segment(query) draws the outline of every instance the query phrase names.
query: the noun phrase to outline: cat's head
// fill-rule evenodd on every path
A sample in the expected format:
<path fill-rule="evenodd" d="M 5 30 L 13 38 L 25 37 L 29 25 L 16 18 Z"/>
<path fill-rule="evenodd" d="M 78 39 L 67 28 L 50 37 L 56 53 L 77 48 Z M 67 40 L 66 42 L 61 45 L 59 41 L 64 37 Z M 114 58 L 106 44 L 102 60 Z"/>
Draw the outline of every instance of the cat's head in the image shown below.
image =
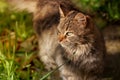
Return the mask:
<path fill-rule="evenodd" d="M 79 47 L 82 46 L 88 46 L 90 42 L 91 43 L 94 39 L 92 38 L 94 37 L 93 33 L 94 27 L 92 23 L 91 24 L 91 20 L 90 17 L 80 12 L 75 11 L 71 11 L 66 15 L 64 15 L 64 13 L 61 8 L 59 8 L 60 12 L 60 16 L 61 16 L 60 22 L 58 26 L 58 38 L 59 42 L 63 48 L 64 47 L 68 52 L 72 53 L 71 52 L 73 53 L 78 49 L 78 45 Z"/>

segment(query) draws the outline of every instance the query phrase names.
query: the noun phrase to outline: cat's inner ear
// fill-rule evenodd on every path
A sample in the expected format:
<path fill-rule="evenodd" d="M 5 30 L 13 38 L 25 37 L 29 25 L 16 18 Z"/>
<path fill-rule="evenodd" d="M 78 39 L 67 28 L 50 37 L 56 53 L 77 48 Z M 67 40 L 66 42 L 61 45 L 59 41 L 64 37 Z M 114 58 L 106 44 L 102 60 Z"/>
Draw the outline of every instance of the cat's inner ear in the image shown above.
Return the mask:
<path fill-rule="evenodd" d="M 81 13 L 78 13 L 75 17 L 75 19 L 80 25 L 85 27 L 87 23 L 87 16 Z"/>
<path fill-rule="evenodd" d="M 64 18 L 65 16 L 64 12 L 60 6 L 59 7 L 60 18 Z"/>

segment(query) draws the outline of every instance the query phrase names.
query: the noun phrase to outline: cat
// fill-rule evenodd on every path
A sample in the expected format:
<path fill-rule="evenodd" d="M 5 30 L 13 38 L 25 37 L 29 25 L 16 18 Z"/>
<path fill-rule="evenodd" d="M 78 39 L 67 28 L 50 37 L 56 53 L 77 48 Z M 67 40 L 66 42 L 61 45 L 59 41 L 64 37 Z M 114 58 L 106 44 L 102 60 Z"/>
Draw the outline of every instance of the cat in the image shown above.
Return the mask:
<path fill-rule="evenodd" d="M 65 14 L 66 14 L 71 10 L 78 10 L 73 3 L 69 0 L 6 0 L 13 6 L 18 10 L 18 9 L 20 10 L 24 10 L 24 9 L 31 13 L 33 13 L 33 24 L 34 30 L 38 38 L 39 48 L 39 56 L 41 60 L 45 65 L 46 69 L 51 70 L 51 69 L 55 69 L 57 65 L 56 64 L 54 58 L 55 52 L 55 48 L 56 48 L 58 44 L 57 37 L 57 26 L 59 23 L 60 17 L 59 10 L 59 6 L 60 4 L 63 9 Z"/>
<path fill-rule="evenodd" d="M 99 30 L 97 28 L 94 24 L 89 16 L 82 13 L 78 11 L 73 10 L 71 11 L 66 15 L 65 15 L 63 10 L 60 8 L 59 7 L 60 15 L 61 15 L 60 22 L 57 29 L 58 29 L 58 36 L 59 44 L 60 44 L 57 49 L 58 49 L 56 58 L 56 62 L 59 66 L 63 64 L 64 64 L 60 69 L 60 73 L 63 79 L 64 80 L 102 80 L 101 75 L 103 73 L 104 67 L 105 57 L 106 51 L 103 37 Z"/>

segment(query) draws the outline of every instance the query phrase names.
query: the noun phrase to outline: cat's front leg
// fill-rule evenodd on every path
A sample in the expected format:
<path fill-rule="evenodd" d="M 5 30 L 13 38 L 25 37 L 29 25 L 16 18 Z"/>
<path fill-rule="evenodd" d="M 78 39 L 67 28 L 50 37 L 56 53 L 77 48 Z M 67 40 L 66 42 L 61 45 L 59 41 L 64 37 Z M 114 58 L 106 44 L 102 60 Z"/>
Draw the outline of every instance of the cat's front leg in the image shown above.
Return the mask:
<path fill-rule="evenodd" d="M 46 69 L 49 70 L 55 69 L 56 67 L 56 63 L 53 57 L 53 55 L 52 51 L 48 51 L 44 49 L 41 49 L 44 47 L 40 45 L 39 46 L 41 50 L 39 51 L 39 55 L 40 59 L 44 64 Z"/>
<path fill-rule="evenodd" d="M 60 76 L 61 76 L 62 80 L 82 80 L 81 76 L 78 74 L 72 71 L 69 66 L 67 66 L 66 64 L 64 64 L 65 62 L 61 60 L 61 56 L 57 56 L 57 58 L 58 60 L 57 60 L 57 63 L 59 67 L 60 65 L 63 65 L 62 67 L 61 66 L 59 70 L 60 70 Z M 63 64 L 64 64 L 64 65 Z"/>
<path fill-rule="evenodd" d="M 54 59 L 55 55 L 55 51 L 57 44 L 58 46 L 57 41 L 55 35 L 55 34 L 50 33 L 53 31 L 47 31 L 49 32 L 44 32 L 40 35 L 43 35 L 40 37 L 38 43 L 39 41 L 39 56 L 41 60 L 44 64 L 46 69 L 51 70 L 51 69 L 55 69 L 56 67 L 56 63 Z"/>
<path fill-rule="evenodd" d="M 63 77 L 63 80 L 81 80 L 83 79 L 78 79 L 74 76 L 70 76 L 72 77 Z"/>
<path fill-rule="evenodd" d="M 65 73 L 61 74 L 62 79 L 65 80 L 83 80 L 79 78 L 81 77 L 79 76 L 77 76 L 73 74 L 68 72 L 67 73 L 63 72 Z"/>
<path fill-rule="evenodd" d="M 48 56 L 47 53 L 46 55 L 40 56 L 41 61 L 44 63 L 45 67 L 47 70 L 51 70 L 56 68 L 56 64 L 53 58 Z"/>

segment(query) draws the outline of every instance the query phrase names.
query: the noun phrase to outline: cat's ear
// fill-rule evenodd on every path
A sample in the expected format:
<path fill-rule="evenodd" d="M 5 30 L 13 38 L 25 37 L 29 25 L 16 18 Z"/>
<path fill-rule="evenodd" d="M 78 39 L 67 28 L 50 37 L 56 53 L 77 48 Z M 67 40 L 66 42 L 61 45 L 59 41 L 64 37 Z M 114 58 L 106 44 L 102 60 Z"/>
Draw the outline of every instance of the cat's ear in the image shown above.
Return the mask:
<path fill-rule="evenodd" d="M 64 18 L 65 16 L 63 9 L 62 9 L 60 5 L 59 8 L 60 18 Z"/>
<path fill-rule="evenodd" d="M 89 27 L 90 28 L 92 29 L 94 25 L 92 20 L 90 16 L 89 18 L 89 16 L 82 13 L 78 13 L 75 17 L 75 20 L 79 23 L 80 27 L 85 28 Z"/>
<path fill-rule="evenodd" d="M 75 20 L 82 26 L 80 27 L 85 27 L 87 23 L 87 16 L 81 13 L 79 13 L 75 16 Z"/>

